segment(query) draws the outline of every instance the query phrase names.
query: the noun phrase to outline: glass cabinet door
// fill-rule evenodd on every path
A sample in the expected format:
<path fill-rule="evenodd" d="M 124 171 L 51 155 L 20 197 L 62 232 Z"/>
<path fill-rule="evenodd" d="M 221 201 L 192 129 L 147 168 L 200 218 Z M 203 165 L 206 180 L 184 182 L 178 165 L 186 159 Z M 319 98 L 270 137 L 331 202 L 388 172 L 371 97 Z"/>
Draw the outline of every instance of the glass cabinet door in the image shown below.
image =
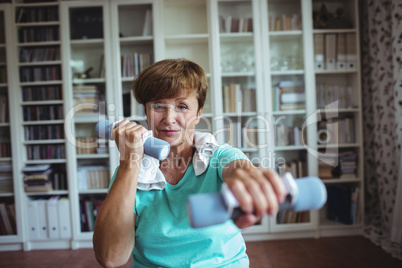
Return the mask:
<path fill-rule="evenodd" d="M 116 109 L 114 97 L 112 78 L 111 44 L 109 30 L 109 1 L 75 1 L 62 3 L 62 14 L 67 25 L 63 25 L 65 34 L 63 35 L 64 53 L 68 58 L 64 63 L 64 74 L 71 78 L 65 80 L 67 110 L 66 117 L 66 132 L 69 143 L 68 151 L 70 159 L 77 159 L 69 162 L 70 168 L 74 173 L 70 178 L 69 184 L 73 190 L 72 206 L 77 213 L 72 216 L 75 235 L 83 239 L 91 238 L 94 226 L 94 221 L 107 192 L 111 176 L 110 168 L 115 166 L 114 157 L 110 157 L 113 148 L 109 147 L 109 141 L 97 136 L 95 132 L 96 123 L 101 119 L 113 116 Z"/>

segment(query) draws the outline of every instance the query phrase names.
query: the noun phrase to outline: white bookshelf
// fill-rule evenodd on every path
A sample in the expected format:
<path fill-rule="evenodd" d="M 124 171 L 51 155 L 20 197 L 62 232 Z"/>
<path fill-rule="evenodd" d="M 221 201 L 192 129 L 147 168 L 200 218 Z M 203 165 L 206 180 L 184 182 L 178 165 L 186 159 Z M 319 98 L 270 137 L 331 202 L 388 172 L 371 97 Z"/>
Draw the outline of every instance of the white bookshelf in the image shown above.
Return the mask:
<path fill-rule="evenodd" d="M 7 50 L 8 83 L 0 83 L 0 88 L 12 87 L 18 89 L 10 91 L 10 122 L 0 122 L 0 131 L 10 130 L 13 157 L 0 158 L 0 162 L 13 160 L 14 193 L 1 193 L 0 198 L 11 198 L 15 200 L 18 223 L 17 235 L 0 237 L 0 249 L 74 248 L 91 247 L 92 232 L 81 229 L 80 210 L 82 200 L 101 199 L 106 196 L 107 189 L 90 189 L 84 190 L 79 188 L 79 166 L 88 165 L 110 166 L 110 177 L 118 164 L 118 152 L 113 142 L 108 142 L 108 153 L 93 154 L 78 154 L 73 140 L 78 137 L 94 136 L 94 126 L 100 118 L 119 119 L 125 117 L 145 123 L 146 117 L 130 95 L 131 83 L 136 74 L 130 73 L 121 66 L 121 55 L 150 54 L 152 62 L 168 58 L 185 58 L 195 61 L 203 67 L 207 74 L 209 89 L 203 115 L 197 129 L 215 134 L 220 143 L 229 141 L 222 130 L 233 122 L 233 129 L 241 129 L 247 125 L 259 129 L 257 139 L 260 147 L 256 148 L 240 145 L 240 149 L 252 159 L 264 160 L 253 162 L 266 168 L 276 168 L 277 161 L 306 163 L 303 167 L 305 174 L 311 176 L 319 175 L 319 162 L 315 156 L 316 151 L 341 152 L 352 151 L 357 154 L 357 175 L 343 178 L 328 178 L 323 180 L 326 186 L 342 185 L 361 189 L 359 197 L 360 220 L 363 218 L 364 189 L 361 87 L 360 80 L 358 9 L 357 1 L 339 0 L 200 0 L 196 1 L 180 0 L 143 0 L 57 1 L 37 3 L 26 3 L 22 0 L 15 0 L 10 4 L 0 4 L 0 12 L 4 12 L 6 25 L 6 43 L 0 47 Z M 343 224 L 327 220 L 327 206 L 321 210 L 307 212 L 302 222 L 280 222 L 276 217 L 264 217 L 261 222 L 243 232 L 246 240 L 278 239 L 362 234 L 363 223 Z M 27 222 L 26 198 L 48 197 L 52 195 L 60 195 L 69 198 L 72 235 L 70 239 L 30 240 Z M 315 69 L 314 60 L 315 56 L 314 37 L 318 34 L 356 34 L 356 67 L 348 69 Z M 47 193 L 25 193 L 21 170 L 27 164 L 50 164 L 66 166 L 68 185 L 66 190 Z M 330 114 L 338 118 L 353 117 L 355 140 L 332 144 L 317 144 L 318 125 L 315 118 Z M 92 114 L 74 114 L 71 109 L 74 105 L 73 86 L 97 86 L 104 97 L 106 115 Z M 331 10 L 339 6 L 345 7 L 345 17 L 352 22 L 349 28 L 315 29 L 311 11 L 324 3 Z M 332 107 L 325 110 L 319 105 L 317 93 L 321 85 L 327 86 L 349 86 L 353 89 L 351 99 L 356 100 L 353 107 Z M 275 96 L 276 86 L 282 81 L 301 81 L 305 100 L 302 107 L 280 110 Z M 46 6 L 57 7 L 60 12 L 58 21 L 44 22 L 17 23 L 15 17 L 19 8 L 37 8 Z M 255 90 L 254 107 L 246 111 L 239 105 L 228 111 L 223 86 L 240 85 L 240 90 L 249 89 Z M 77 36 L 76 15 L 85 10 L 98 12 L 102 17 L 101 36 Z M 55 61 L 18 63 L 19 51 L 23 47 L 60 47 L 60 59 Z M 46 42 L 19 42 L 17 30 L 25 27 L 60 27 L 60 39 Z M 45 67 L 50 65 L 61 67 L 61 79 L 50 81 L 21 81 L 19 76 L 21 68 Z M 67 138 L 36 140 L 25 140 L 24 127 L 36 127 L 42 125 L 65 125 Z M 52 120 L 23 121 L 23 109 L 30 106 L 62 106 L 65 118 Z M 59 159 L 27 159 L 27 146 L 64 144 L 66 157 Z M 286 144 L 276 144 L 276 126 L 283 124 L 290 128 L 303 127 L 304 122 L 308 123 L 305 129 L 305 145 L 292 143 Z M 62 100 L 23 100 L 21 88 L 61 86 L 62 90 Z M 252 31 L 223 31 L 221 17 L 228 21 L 228 16 L 234 19 L 252 19 Z M 300 21 L 293 27 L 282 30 L 272 28 L 272 17 L 284 15 L 291 18 L 296 13 Z M 93 66 L 89 79 L 77 77 L 75 73 L 84 71 Z M 147 9 L 152 12 L 152 21 L 146 20 Z M 105 69 L 101 76 L 101 55 L 103 55 Z"/>

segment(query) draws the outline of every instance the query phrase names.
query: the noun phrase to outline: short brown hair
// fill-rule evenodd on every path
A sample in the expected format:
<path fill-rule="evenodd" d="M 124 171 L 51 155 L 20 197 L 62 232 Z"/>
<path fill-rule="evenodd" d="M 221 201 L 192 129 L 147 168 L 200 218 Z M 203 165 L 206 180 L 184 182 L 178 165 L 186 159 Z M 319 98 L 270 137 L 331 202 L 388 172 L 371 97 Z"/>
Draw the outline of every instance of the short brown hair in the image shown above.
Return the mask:
<path fill-rule="evenodd" d="M 184 59 L 166 59 L 157 62 L 151 65 L 139 73 L 139 75 L 134 79 L 132 89 L 137 102 L 144 105 L 151 101 L 156 101 L 162 99 L 172 98 L 180 94 L 182 90 L 186 90 L 188 94 L 192 90 L 196 93 L 198 101 L 198 110 L 204 106 L 208 87 L 207 79 L 204 70 L 197 64 L 191 61 Z"/>

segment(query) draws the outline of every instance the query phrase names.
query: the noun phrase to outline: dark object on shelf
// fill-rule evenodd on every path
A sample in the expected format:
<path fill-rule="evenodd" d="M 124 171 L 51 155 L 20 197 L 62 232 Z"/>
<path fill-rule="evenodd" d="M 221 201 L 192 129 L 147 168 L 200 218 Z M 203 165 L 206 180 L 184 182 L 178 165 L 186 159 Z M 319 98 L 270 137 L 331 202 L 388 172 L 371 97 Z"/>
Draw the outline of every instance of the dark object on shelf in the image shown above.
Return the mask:
<path fill-rule="evenodd" d="M 327 204 L 327 218 L 330 220 L 339 222 L 345 224 L 353 224 L 353 218 L 351 215 L 351 209 L 352 203 L 351 199 L 352 192 L 351 188 L 343 185 L 328 185 L 327 188 L 328 197 Z"/>
<path fill-rule="evenodd" d="M 74 78 L 82 79 L 86 79 L 91 78 L 90 73 L 93 69 L 94 68 L 90 67 L 88 69 L 81 73 L 77 72 L 74 73 Z"/>
<path fill-rule="evenodd" d="M 348 19 L 344 17 L 344 9 L 342 8 L 337 8 L 335 12 L 336 13 L 330 13 L 325 5 L 326 4 L 322 4 L 320 10 L 318 11 L 313 11 L 313 25 L 314 29 L 337 29 L 352 28 L 352 26 Z"/>
<path fill-rule="evenodd" d="M 88 39 L 103 38 L 103 13 L 101 8 L 82 8 L 78 9 L 72 9 L 70 13 L 71 29 L 71 39 Z"/>

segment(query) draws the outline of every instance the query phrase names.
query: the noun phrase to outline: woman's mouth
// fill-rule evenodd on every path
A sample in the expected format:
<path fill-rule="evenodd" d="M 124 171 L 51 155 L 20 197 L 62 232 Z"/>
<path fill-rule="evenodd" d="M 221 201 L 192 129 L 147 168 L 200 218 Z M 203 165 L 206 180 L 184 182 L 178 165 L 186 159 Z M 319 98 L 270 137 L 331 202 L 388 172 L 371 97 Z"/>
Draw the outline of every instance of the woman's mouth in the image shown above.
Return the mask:
<path fill-rule="evenodd" d="M 161 132 L 162 132 L 166 135 L 173 135 L 179 132 L 178 130 L 161 130 Z"/>

